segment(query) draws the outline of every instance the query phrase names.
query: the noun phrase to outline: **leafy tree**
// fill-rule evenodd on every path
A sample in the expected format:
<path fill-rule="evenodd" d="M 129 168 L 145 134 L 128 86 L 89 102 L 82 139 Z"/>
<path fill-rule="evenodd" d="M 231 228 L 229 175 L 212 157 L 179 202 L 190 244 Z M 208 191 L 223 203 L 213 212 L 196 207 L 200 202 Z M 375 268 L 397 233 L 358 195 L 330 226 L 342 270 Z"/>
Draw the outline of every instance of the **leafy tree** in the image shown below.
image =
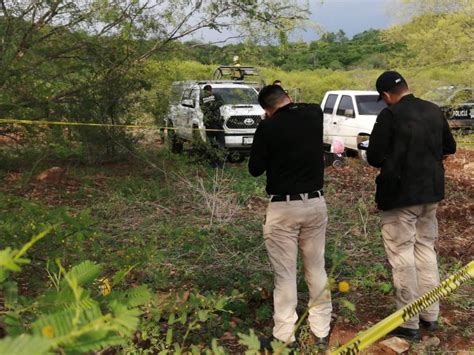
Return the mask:
<path fill-rule="evenodd" d="M 345 32 L 341 29 L 335 34 L 335 41 L 339 43 L 345 43 L 349 40 L 348 39 Z"/>
<path fill-rule="evenodd" d="M 460 63 L 470 61 L 474 55 L 474 49 L 472 45 L 474 38 L 472 29 L 474 25 L 474 4 L 470 1 L 455 0 L 449 1 L 432 0 L 424 2 L 417 2 L 406 0 L 402 2 L 417 15 L 413 20 L 406 24 L 393 27 L 384 33 L 384 37 L 387 41 L 403 43 L 407 50 L 399 51 L 392 61 L 391 65 L 436 65 Z"/>
<path fill-rule="evenodd" d="M 130 116 L 130 109 L 151 86 L 143 68 L 148 58 L 173 48 L 172 44 L 203 29 L 227 30 L 236 31 L 240 37 L 258 34 L 260 39 L 274 32 L 288 31 L 307 18 L 307 4 L 295 6 L 290 0 L 252 0 L 248 1 L 228 0 L 202 0 L 190 2 L 186 0 L 150 1 L 121 0 L 109 1 L 96 0 L 90 1 L 39 0 L 34 2 L 18 1 L 0 1 L 0 93 L 0 116 L 9 118 L 67 120 L 112 124 L 121 123 L 131 123 L 137 118 Z M 114 156 L 117 146 L 131 146 L 130 137 L 121 130 L 109 128 L 96 129 L 72 128 L 72 138 L 77 137 L 83 142 L 91 158 L 101 153 Z"/>
<path fill-rule="evenodd" d="M 400 15 L 405 16 L 414 17 L 426 14 L 440 14 L 444 13 L 453 12 L 465 11 L 472 7 L 472 1 L 468 0 L 425 0 L 421 1 L 417 0 L 396 0 L 395 5 L 401 7 Z"/>
<path fill-rule="evenodd" d="M 321 37 L 321 41 L 324 42 L 328 43 L 332 43 L 336 42 L 337 38 L 337 35 L 335 33 L 329 32 L 325 32 Z"/>

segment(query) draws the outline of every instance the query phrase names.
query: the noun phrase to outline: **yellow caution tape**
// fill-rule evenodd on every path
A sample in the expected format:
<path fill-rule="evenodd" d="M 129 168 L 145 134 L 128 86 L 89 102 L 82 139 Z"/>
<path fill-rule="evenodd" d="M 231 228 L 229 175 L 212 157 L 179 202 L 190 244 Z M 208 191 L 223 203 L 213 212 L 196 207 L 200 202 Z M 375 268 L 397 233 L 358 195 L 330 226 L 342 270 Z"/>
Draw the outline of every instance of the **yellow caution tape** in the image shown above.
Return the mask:
<path fill-rule="evenodd" d="M 0 119 L 0 123 L 20 124 L 33 125 L 49 125 L 72 126 L 78 126 L 101 127 L 114 128 L 137 129 L 148 129 L 165 130 L 163 129 L 172 130 L 178 130 L 174 127 L 163 127 L 151 125 L 136 125 L 114 124 L 91 123 L 83 122 L 59 121 L 35 120 L 30 120 L 8 119 Z M 226 130 L 218 129 L 193 128 L 190 130 L 197 131 L 224 131 Z M 359 136 L 347 135 L 331 135 L 325 134 L 325 136 L 346 137 L 357 137 Z M 190 128 L 183 127 L 183 129 L 188 129 Z"/>
<path fill-rule="evenodd" d="M 0 119 L 0 123 L 11 124 L 38 125 L 48 125 L 71 126 L 96 127 L 114 128 L 137 129 L 174 130 L 178 129 L 174 127 L 169 127 L 150 125 L 143 125 L 135 124 L 137 125 L 115 124 L 94 123 L 82 122 L 60 121 L 34 120 L 12 119 Z M 226 130 L 218 129 L 196 128 L 191 128 L 192 131 L 212 131 L 217 132 L 224 131 Z M 324 134 L 324 136 L 337 137 L 343 138 L 344 137 L 348 138 L 352 137 L 354 138 L 360 136 L 351 135 L 329 134 Z M 464 141 L 457 141 L 458 144 L 474 144 L 474 142 Z M 189 128 L 182 128 L 185 129 L 191 129 Z"/>
<path fill-rule="evenodd" d="M 153 129 L 160 130 L 164 129 L 171 130 L 177 130 L 173 127 L 163 127 L 152 125 L 137 125 L 115 124 L 92 123 L 84 122 L 58 121 L 34 120 L 3 119 L 0 119 L 0 123 L 20 124 L 29 125 L 48 125 L 71 126 L 98 127 L 114 128 L 137 129 Z M 224 131 L 219 129 L 192 128 L 192 130 L 199 131 Z"/>
<path fill-rule="evenodd" d="M 397 311 L 354 338 L 333 352 L 332 354 L 356 354 L 369 346 L 414 316 L 418 315 L 422 311 L 439 300 L 447 296 L 459 287 L 464 282 L 474 277 L 474 260 L 446 279 L 442 283 L 413 302 Z"/>

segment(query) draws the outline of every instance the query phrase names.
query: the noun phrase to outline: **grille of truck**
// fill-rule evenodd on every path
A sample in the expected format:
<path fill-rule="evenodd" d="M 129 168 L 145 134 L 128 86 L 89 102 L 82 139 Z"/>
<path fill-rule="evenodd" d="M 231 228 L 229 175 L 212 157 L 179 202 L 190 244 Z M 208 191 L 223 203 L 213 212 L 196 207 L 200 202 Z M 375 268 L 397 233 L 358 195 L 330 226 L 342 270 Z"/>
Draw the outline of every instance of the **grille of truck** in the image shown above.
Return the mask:
<path fill-rule="evenodd" d="M 227 120 L 226 124 L 227 128 L 232 129 L 253 129 L 257 128 L 258 125 L 262 119 L 261 116 L 255 115 L 249 115 L 245 116 L 232 116 Z"/>

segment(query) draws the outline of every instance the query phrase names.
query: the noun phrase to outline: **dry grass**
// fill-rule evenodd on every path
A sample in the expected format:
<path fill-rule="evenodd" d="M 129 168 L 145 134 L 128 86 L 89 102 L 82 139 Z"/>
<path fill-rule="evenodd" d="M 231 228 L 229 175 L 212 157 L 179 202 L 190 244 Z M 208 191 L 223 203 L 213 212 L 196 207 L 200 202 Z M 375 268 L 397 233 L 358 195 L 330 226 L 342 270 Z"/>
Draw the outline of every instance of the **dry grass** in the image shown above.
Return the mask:
<path fill-rule="evenodd" d="M 196 196 L 195 209 L 204 210 L 208 218 L 208 226 L 219 225 L 224 225 L 230 223 L 236 216 L 242 207 L 238 204 L 238 196 L 236 192 L 231 190 L 232 180 L 226 177 L 223 169 L 215 169 L 213 175 L 203 176 L 195 176 L 194 180 L 179 174 L 179 178 L 182 185 L 189 191 L 191 196 Z"/>

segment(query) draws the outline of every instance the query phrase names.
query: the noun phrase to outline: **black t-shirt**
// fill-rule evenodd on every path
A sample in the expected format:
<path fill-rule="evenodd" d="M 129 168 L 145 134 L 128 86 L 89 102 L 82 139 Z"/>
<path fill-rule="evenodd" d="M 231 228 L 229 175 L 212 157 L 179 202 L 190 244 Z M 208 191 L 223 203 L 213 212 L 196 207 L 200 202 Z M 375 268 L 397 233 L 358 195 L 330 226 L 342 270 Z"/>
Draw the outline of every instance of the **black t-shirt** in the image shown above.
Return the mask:
<path fill-rule="evenodd" d="M 266 172 L 267 176 L 267 193 L 271 195 L 280 195 L 306 193 L 318 190 L 323 187 L 324 166 L 323 157 L 323 145 L 322 141 L 323 131 L 323 112 L 318 104 L 289 104 L 279 109 L 272 117 L 262 120 L 256 131 L 249 161 L 249 172 L 254 176 L 259 176 Z"/>

